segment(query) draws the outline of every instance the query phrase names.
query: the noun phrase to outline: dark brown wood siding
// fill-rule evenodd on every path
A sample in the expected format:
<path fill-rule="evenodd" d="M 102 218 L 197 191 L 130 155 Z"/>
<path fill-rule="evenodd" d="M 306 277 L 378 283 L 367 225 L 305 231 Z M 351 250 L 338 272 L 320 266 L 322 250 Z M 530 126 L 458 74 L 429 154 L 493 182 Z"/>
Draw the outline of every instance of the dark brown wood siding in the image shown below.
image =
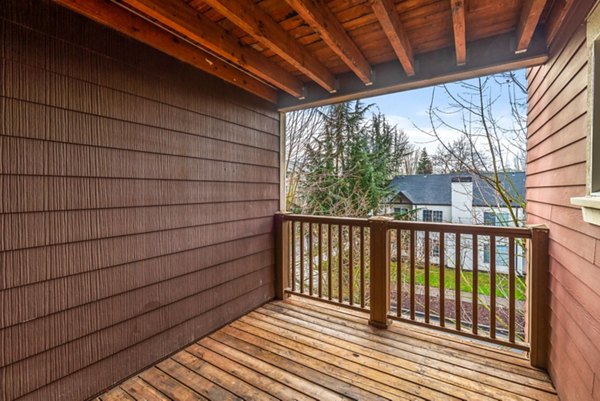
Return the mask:
<path fill-rule="evenodd" d="M 81 400 L 89 397 L 274 297 L 273 215 L 279 204 L 279 116 L 274 106 L 44 0 L 3 0 L 0 12 L 0 400 Z"/>
<path fill-rule="evenodd" d="M 593 2 L 585 0 L 576 6 L 562 23 L 559 33 L 551 46 L 551 59 L 546 65 L 528 70 L 529 89 L 527 191 L 529 222 L 546 224 L 550 229 L 550 340 L 549 371 L 562 400 L 571 401 L 600 400 L 600 228 L 583 222 L 581 209 L 570 204 L 570 198 L 586 194 L 586 145 L 588 125 L 588 56 L 584 18 Z"/>

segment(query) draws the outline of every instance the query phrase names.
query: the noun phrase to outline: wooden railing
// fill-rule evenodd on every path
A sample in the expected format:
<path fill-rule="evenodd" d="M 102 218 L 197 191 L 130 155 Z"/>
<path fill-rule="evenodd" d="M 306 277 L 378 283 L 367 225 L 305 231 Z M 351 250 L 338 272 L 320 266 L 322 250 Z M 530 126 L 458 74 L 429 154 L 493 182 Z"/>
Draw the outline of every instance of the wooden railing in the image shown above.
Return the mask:
<path fill-rule="evenodd" d="M 548 267 L 547 250 L 548 229 L 541 227 L 498 227 L 398 221 L 383 216 L 366 219 L 277 214 L 276 220 L 279 272 L 278 296 L 282 298 L 290 294 L 311 298 L 369 312 L 371 325 L 384 329 L 394 320 L 430 327 L 530 352 L 532 365 L 545 366 L 546 334 L 548 303 L 546 296 Z"/>
<path fill-rule="evenodd" d="M 286 238 L 288 265 L 286 292 L 302 296 L 311 297 L 368 311 L 369 302 L 368 285 L 369 281 L 366 263 L 370 257 L 364 254 L 369 251 L 369 220 L 362 219 L 291 215 L 285 215 L 287 233 Z"/>
<path fill-rule="evenodd" d="M 437 326 L 441 329 L 459 332 L 464 335 L 479 338 L 484 337 L 489 341 L 526 350 L 530 349 L 525 342 L 525 302 L 520 302 L 523 306 L 517 309 L 517 301 L 524 300 L 526 246 L 532 235 L 530 229 L 523 228 L 478 226 L 390 221 L 387 226 L 394 234 L 396 243 L 394 255 L 397 267 L 396 284 L 397 304 L 394 312 L 389 318 Z M 436 280 L 431 280 L 431 273 L 435 266 Z M 406 270 L 407 280 L 402 280 L 402 270 Z M 418 269 L 422 276 L 420 280 L 416 277 Z M 436 300 L 436 308 L 431 307 L 432 300 Z M 452 274 L 449 281 L 445 274 Z M 417 293 L 419 283 L 422 290 Z M 523 283 L 517 287 L 517 280 Z M 436 282 L 437 286 L 432 286 L 432 281 Z M 405 281 L 407 289 L 402 288 Z M 517 266 L 521 267 L 518 275 Z M 432 291 L 438 295 L 433 297 Z"/>

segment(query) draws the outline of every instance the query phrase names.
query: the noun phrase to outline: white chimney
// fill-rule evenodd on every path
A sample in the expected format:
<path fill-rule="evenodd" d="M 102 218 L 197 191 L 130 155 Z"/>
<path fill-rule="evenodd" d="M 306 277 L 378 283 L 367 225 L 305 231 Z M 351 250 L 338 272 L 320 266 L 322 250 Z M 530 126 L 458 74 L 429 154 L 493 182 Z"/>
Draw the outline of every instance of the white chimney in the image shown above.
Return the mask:
<path fill-rule="evenodd" d="M 471 224 L 473 221 L 472 209 L 473 199 L 473 181 L 471 176 L 457 176 L 452 178 L 451 189 L 452 223 L 465 224 Z"/>

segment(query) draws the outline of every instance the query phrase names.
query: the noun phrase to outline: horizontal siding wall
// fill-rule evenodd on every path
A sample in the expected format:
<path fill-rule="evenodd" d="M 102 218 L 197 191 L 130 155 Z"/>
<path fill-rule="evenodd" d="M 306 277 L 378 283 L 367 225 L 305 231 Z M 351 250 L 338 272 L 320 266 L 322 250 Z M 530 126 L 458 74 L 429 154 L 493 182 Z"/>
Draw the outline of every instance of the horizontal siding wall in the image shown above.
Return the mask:
<path fill-rule="evenodd" d="M 574 10 L 551 48 L 552 57 L 546 65 L 528 70 L 529 89 L 527 191 L 529 223 L 545 223 L 550 229 L 550 288 L 551 298 L 549 371 L 563 401 L 600 400 L 600 228 L 583 222 L 581 209 L 570 204 L 570 197 L 586 195 L 586 168 L 588 117 L 586 111 L 588 107 L 588 57 L 585 26 L 582 22 L 592 1 L 585 1 L 586 5 Z"/>
<path fill-rule="evenodd" d="M 273 106 L 44 0 L 4 0 L 0 9 L 0 364 L 0 400 L 83 400 L 274 297 L 273 215 L 279 206 L 279 116 Z"/>

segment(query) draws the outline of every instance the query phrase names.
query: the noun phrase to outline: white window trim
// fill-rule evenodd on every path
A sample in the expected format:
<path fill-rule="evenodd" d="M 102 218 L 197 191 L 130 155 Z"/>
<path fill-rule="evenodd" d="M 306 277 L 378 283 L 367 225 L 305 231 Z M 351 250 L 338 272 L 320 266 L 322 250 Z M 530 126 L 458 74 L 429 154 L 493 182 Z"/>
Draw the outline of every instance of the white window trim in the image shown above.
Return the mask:
<path fill-rule="evenodd" d="M 588 223 L 596 225 L 600 225 L 600 196 L 593 194 L 588 196 L 582 197 L 571 198 L 571 204 L 582 207 L 583 217 L 584 221 Z"/>
<path fill-rule="evenodd" d="M 593 167 L 597 170 L 600 165 L 600 153 L 598 145 L 593 140 L 600 141 L 600 23 L 600 7 L 595 7 L 587 19 L 587 38 L 589 58 L 588 87 L 588 113 L 590 114 L 588 132 L 587 181 L 587 196 L 571 198 L 571 203 L 582 208 L 584 222 L 596 225 L 600 225 L 600 192 L 597 184 L 600 179 L 600 171 L 593 171 Z M 593 95 L 598 92 L 596 96 Z"/>

